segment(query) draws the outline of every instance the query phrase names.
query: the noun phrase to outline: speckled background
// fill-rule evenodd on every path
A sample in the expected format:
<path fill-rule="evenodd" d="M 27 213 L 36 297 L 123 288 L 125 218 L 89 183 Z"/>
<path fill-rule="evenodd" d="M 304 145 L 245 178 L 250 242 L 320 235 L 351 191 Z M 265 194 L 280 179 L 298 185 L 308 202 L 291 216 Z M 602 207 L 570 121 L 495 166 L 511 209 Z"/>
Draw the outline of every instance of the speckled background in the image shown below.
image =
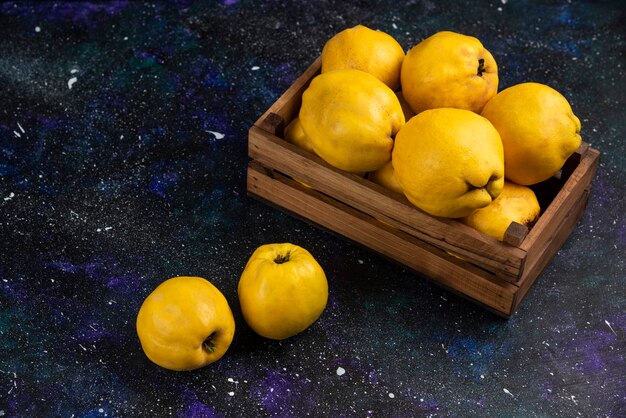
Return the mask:
<path fill-rule="evenodd" d="M 620 2 L 497 1 L 470 3 L 446 1 L 261 2 L 228 0 L 207 2 L 0 3 L 0 416 L 228 416 L 357 416 L 626 417 L 626 158 L 624 112 L 625 19 Z M 448 29 L 477 36 L 495 56 L 500 68 L 501 88 L 525 81 L 544 82 L 564 93 L 583 123 L 582 137 L 603 153 L 585 214 L 570 238 L 542 275 L 515 316 L 506 322 L 408 271 L 354 245 L 245 196 L 246 140 L 248 128 L 318 55 L 329 36 L 358 22 L 390 33 L 407 49 L 433 32 Z M 235 313 L 238 332 L 225 358 L 199 371 L 176 373 L 157 368 L 144 356 L 134 329 L 135 316 L 146 295 L 163 280 L 176 275 L 206 276 L 223 291 Z M 329 304 L 321 319 L 303 334 L 279 343 L 259 338 L 242 322 L 235 287 L 249 254 L 262 243 L 289 241 L 310 249 L 326 271 L 330 286 Z"/>

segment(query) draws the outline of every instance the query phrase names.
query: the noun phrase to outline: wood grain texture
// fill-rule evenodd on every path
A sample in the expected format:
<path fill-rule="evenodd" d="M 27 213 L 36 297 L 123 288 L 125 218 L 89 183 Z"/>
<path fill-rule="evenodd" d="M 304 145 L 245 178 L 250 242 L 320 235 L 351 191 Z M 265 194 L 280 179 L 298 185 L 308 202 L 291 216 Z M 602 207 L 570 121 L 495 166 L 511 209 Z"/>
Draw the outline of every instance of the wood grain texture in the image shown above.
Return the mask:
<path fill-rule="evenodd" d="M 310 82 L 316 75 L 320 73 L 321 67 L 321 57 L 318 57 L 304 72 L 253 125 L 265 130 L 269 127 L 265 122 L 267 117 L 272 113 L 282 116 L 285 126 L 298 114 L 301 104 L 301 98 L 302 94 Z M 269 133 L 276 133 L 270 130 Z"/>
<path fill-rule="evenodd" d="M 533 264 L 535 258 L 539 256 L 544 250 L 550 239 L 560 227 L 560 224 L 569 211 L 583 196 L 584 189 L 588 189 L 597 167 L 599 160 L 600 152 L 590 147 L 576 168 L 565 182 L 564 185 L 521 244 L 520 248 L 529 252 L 526 260 L 527 264 Z"/>
<path fill-rule="evenodd" d="M 294 181 L 278 174 L 272 179 L 261 166 L 252 162 L 248 170 L 248 192 L 306 218 L 323 227 L 349 238 L 426 276 L 441 285 L 492 309 L 500 315 L 507 317 L 511 314 L 515 294 L 519 288 L 510 283 L 496 279 L 493 275 L 461 261 L 439 249 L 405 233 L 384 224 L 372 217 Z"/>
<path fill-rule="evenodd" d="M 249 155 L 264 165 L 309 184 L 313 188 L 369 215 L 389 223 L 401 230 L 428 243 L 467 259 L 478 266 L 492 272 L 517 280 L 521 277 L 521 271 L 526 252 L 494 239 L 452 219 L 436 218 L 418 210 L 405 198 L 363 178 L 332 167 L 318 157 L 299 148 L 256 127 L 252 127 L 249 132 Z"/>
<path fill-rule="evenodd" d="M 515 247 L 519 247 L 519 246 L 528 233 L 529 231 L 528 226 L 520 224 L 516 222 L 511 222 L 511 223 L 505 232 L 504 237 L 504 242 Z"/>

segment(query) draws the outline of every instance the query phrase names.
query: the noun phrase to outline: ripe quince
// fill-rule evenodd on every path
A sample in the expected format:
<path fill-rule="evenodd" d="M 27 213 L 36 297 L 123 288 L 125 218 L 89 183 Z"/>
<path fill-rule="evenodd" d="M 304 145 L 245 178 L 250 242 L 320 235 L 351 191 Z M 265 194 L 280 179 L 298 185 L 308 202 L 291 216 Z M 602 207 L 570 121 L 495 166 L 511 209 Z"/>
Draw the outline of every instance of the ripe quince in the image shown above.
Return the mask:
<path fill-rule="evenodd" d="M 477 38 L 449 31 L 443 31 L 435 34 L 415 45 L 407 54 L 402 66 L 401 77 L 403 95 L 412 108 L 417 113 L 427 109 L 449 107 L 470 110 L 479 114 L 487 101 L 496 94 L 498 86 L 498 74 L 497 65 L 492 55 Z"/>
<path fill-rule="evenodd" d="M 507 179 L 522 185 L 531 185 L 546 180 L 559 171 L 567 159 L 580 145 L 582 140 L 580 134 L 581 122 L 574 114 L 566 98 L 553 88 L 543 84 L 530 82 L 512 86 L 499 93 L 487 103 L 482 113 L 493 124 L 500 134 L 504 147 L 505 172 Z"/>
<path fill-rule="evenodd" d="M 535 221 L 539 216 L 540 208 L 537 198 L 533 190 L 528 187 L 505 181 L 502 191 L 498 197 L 486 207 L 477 210 L 468 216 L 460 219 L 460 221 L 476 229 L 501 241 L 503 240 L 506 231 L 512 222 L 516 222 L 523 225 L 529 225 Z"/>
<path fill-rule="evenodd" d="M 246 323 L 258 334 L 269 339 L 282 340 L 300 333 L 313 324 L 320 316 L 324 310 L 328 299 L 328 283 L 323 269 L 306 249 L 289 243 L 263 245 L 256 249 L 246 265 L 238 284 L 238 292 L 242 313 Z"/>
<path fill-rule="evenodd" d="M 312 80 L 310 85 L 303 93 L 299 118 L 305 134 L 311 142 L 316 153 L 327 162 L 335 167 L 349 172 L 360 173 L 377 170 L 390 160 L 395 135 L 405 122 L 401 106 L 394 92 L 382 82 L 370 74 L 357 70 L 338 70 L 320 74 Z"/>
<path fill-rule="evenodd" d="M 144 301 L 138 313 L 136 324 L 137 332 L 144 352 L 151 361 L 164 368 L 179 371 L 200 368 L 218 360 L 224 355 L 233 340 L 235 325 L 233 314 L 223 294 L 210 282 L 203 278 L 182 276 L 169 279 L 159 285 Z"/>
<path fill-rule="evenodd" d="M 311 142 L 308 137 L 306 137 L 299 118 L 295 117 L 286 127 L 284 132 L 285 140 L 311 153 L 315 153 Z"/>
<path fill-rule="evenodd" d="M 334 36 L 325 44 L 321 54 L 322 62 L 322 73 L 343 69 L 357 69 L 371 74 L 380 80 L 393 90 L 399 89 L 400 83 L 400 71 L 405 54 L 401 45 L 391 36 L 385 32 L 373 30 L 363 25 L 358 25 L 352 28 L 345 29 Z"/>
<path fill-rule="evenodd" d="M 423 111 L 411 119 L 401 129 L 396 137 L 392 161 L 397 179 L 409 201 L 422 210 L 434 216 L 456 218 L 466 216 L 479 208 L 489 205 L 501 192 L 504 181 L 504 162 L 502 144 L 498 133 L 488 120 L 475 113 L 465 110 L 450 108 L 442 108 Z"/>
<path fill-rule="evenodd" d="M 395 176 L 395 171 L 392 164 L 392 161 L 390 161 L 380 169 L 373 172 L 368 173 L 367 178 L 371 181 L 380 185 L 399 194 L 403 194 L 403 191 Z"/>

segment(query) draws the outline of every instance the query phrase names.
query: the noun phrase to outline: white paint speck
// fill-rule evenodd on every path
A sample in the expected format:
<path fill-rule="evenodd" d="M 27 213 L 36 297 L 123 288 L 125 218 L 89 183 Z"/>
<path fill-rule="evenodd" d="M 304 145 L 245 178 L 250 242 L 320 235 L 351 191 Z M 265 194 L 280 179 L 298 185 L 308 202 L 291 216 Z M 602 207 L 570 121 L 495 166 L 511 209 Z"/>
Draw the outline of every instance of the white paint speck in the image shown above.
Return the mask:
<path fill-rule="evenodd" d="M 104 409 L 103 408 L 99 408 L 98 411 L 99 413 L 103 413 L 104 411 Z"/>
<path fill-rule="evenodd" d="M 127 35 L 126 37 L 123 38 L 125 42 L 126 41 L 128 40 L 128 39 Z"/>
<path fill-rule="evenodd" d="M 484 379 L 484 375 L 481 374 L 480 377 L 482 379 Z"/>
<path fill-rule="evenodd" d="M 356 261 L 360 264 L 364 264 L 364 261 L 361 259 L 359 259 Z"/>
<path fill-rule="evenodd" d="M 234 396 L 235 392 L 231 391 L 232 392 L 228 392 L 229 397 L 230 396 Z"/>
<path fill-rule="evenodd" d="M 17 124 L 19 128 L 22 133 L 25 133 L 25 130 L 24 129 L 18 121 Z"/>
<path fill-rule="evenodd" d="M 614 330 L 611 325 L 608 321 L 609 320 L 605 320 L 606 325 L 609 327 L 614 334 L 615 335 L 617 336 L 616 332 Z M 5 199 L 6 201 L 6 198 Z"/>
<path fill-rule="evenodd" d="M 503 389 L 504 393 L 505 393 L 511 396 L 511 397 L 515 397 L 514 396 L 508 389 L 504 388 Z"/>
<path fill-rule="evenodd" d="M 253 71 L 256 71 L 260 69 L 260 67 L 258 66 L 255 66 L 251 67 L 252 72 Z"/>
<path fill-rule="evenodd" d="M 71 69 L 70 72 L 71 74 L 75 74 L 78 73 L 79 70 L 75 68 Z"/>
<path fill-rule="evenodd" d="M 215 138 L 219 140 L 219 139 L 223 139 L 225 136 L 225 135 L 219 132 L 213 131 L 208 131 L 206 132 L 210 133 L 215 136 Z"/>
<path fill-rule="evenodd" d="M 395 29 L 398 29 L 397 25 L 394 23 L 392 23 L 392 27 Z"/>
<path fill-rule="evenodd" d="M 391 399 L 395 398 L 395 394 L 394 393 L 390 393 L 388 394 L 389 398 L 393 398 Z"/>
<path fill-rule="evenodd" d="M 336 374 L 339 376 L 341 376 L 345 374 L 345 369 L 341 367 L 338 367 L 336 371 Z"/>
<path fill-rule="evenodd" d="M 35 32 L 39 33 L 41 30 L 42 29 L 38 26 L 35 27 Z"/>
<path fill-rule="evenodd" d="M 112 227 L 108 226 L 109 227 L 105 227 L 104 230 L 107 231 L 112 229 Z"/>
<path fill-rule="evenodd" d="M 574 395 L 571 395 L 571 400 L 575 403 L 573 404 L 577 404 L 577 400 L 576 402 L 575 397 Z"/>
<path fill-rule="evenodd" d="M 73 77 L 69 79 L 67 85 L 68 83 L 68 88 L 71 89 L 72 89 L 73 84 L 77 82 L 77 77 Z"/>
<path fill-rule="evenodd" d="M 14 135 L 18 138 L 21 138 L 21 136 L 17 131 L 13 131 Z"/>
<path fill-rule="evenodd" d="M 9 196 L 4 198 L 4 201 L 7 201 L 13 199 L 15 197 L 15 193 L 11 192 L 10 192 Z"/>
<path fill-rule="evenodd" d="M 508 1 L 509 0 L 501 0 L 502 4 L 506 4 Z"/>
<path fill-rule="evenodd" d="M 84 351 L 88 351 L 87 350 L 83 345 L 79 344 L 79 345 Z"/>

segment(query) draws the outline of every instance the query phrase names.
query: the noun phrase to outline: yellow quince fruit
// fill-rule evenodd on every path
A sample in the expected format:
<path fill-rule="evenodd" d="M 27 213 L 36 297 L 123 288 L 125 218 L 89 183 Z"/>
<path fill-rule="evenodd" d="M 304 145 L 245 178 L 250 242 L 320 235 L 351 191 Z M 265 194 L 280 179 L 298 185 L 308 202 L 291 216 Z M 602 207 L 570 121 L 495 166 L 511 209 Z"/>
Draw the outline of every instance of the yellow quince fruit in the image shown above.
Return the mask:
<path fill-rule="evenodd" d="M 544 84 L 529 82 L 512 86 L 499 93 L 489 101 L 483 110 L 482 115 L 491 121 L 500 134 L 504 147 L 504 155 L 507 179 L 522 185 L 532 185 L 550 178 L 561 168 L 567 159 L 580 145 L 582 140 L 580 134 L 581 122 L 574 114 L 566 98 L 554 89 Z"/>
<path fill-rule="evenodd" d="M 377 170 L 390 160 L 394 141 L 393 138 L 405 121 L 401 106 L 394 92 L 387 86 L 372 75 L 358 70 L 338 70 L 320 74 L 314 78 L 303 94 L 299 117 L 305 134 L 311 142 L 315 151 L 320 157 L 333 166 L 349 172 L 360 173 Z"/>
<path fill-rule="evenodd" d="M 312 145 L 310 140 L 305 134 L 299 119 L 300 118 L 296 117 L 286 127 L 284 132 L 285 140 L 309 152 L 315 153 Z"/>
<path fill-rule="evenodd" d="M 322 73 L 344 69 L 357 69 L 371 74 L 383 82 L 393 90 L 399 89 L 400 84 L 400 71 L 405 54 L 401 45 L 391 36 L 385 32 L 373 30 L 362 25 L 358 25 L 352 28 L 346 29 L 333 36 L 324 46 L 321 54 L 322 62 Z"/>
<path fill-rule="evenodd" d="M 136 322 L 136 328 L 144 352 L 151 361 L 164 368 L 179 371 L 200 368 L 218 360 L 224 355 L 232 342 L 235 330 L 235 321 L 231 310 L 224 296 L 215 286 L 204 278 L 182 276 L 167 280 L 159 285 L 144 301 L 139 311 Z"/>
<path fill-rule="evenodd" d="M 399 194 L 403 194 L 403 191 L 395 176 L 395 171 L 393 167 L 392 161 L 390 161 L 378 170 L 368 173 L 367 178 L 371 181 L 380 185 Z"/>
<path fill-rule="evenodd" d="M 305 330 L 317 320 L 325 309 L 328 297 L 328 283 L 323 269 L 306 249 L 289 243 L 263 245 L 256 249 L 248 261 L 238 283 L 238 292 L 242 313 L 246 322 L 257 334 L 270 339 L 281 340 L 295 335 Z"/>
<path fill-rule="evenodd" d="M 504 181 L 504 162 L 502 144 L 498 133 L 488 120 L 477 114 L 466 110 L 450 108 L 442 108 L 423 111 L 411 119 L 404 125 L 396 136 L 392 160 L 396 177 L 409 201 L 422 210 L 434 216 L 456 218 L 466 216 L 479 208 L 489 205 L 501 192 Z"/>
<path fill-rule="evenodd" d="M 496 94 L 498 86 L 498 76 L 497 65 L 492 55 L 477 38 L 449 31 L 441 31 L 415 45 L 407 54 L 402 66 L 401 79 L 403 95 L 416 113 L 428 109 L 448 107 L 470 110 L 479 114 L 487 101 Z"/>
<path fill-rule="evenodd" d="M 460 219 L 460 221 L 476 229 L 501 241 L 504 239 L 505 232 L 513 221 L 523 225 L 529 225 L 535 221 L 539 217 L 540 207 L 536 195 L 529 187 L 519 185 L 505 180 L 504 186 L 500 194 L 492 203 L 485 207 L 477 210 L 468 216 Z"/>

